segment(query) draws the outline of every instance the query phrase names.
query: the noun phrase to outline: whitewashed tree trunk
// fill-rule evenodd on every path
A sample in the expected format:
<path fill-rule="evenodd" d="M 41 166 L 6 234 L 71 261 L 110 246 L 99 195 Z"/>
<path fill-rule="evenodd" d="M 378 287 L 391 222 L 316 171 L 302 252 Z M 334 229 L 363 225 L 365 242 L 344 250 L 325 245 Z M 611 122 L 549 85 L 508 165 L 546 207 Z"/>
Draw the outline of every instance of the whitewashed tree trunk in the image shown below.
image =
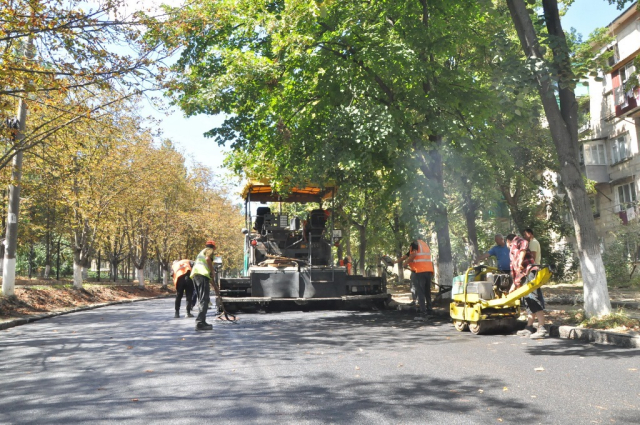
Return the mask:
<path fill-rule="evenodd" d="M 75 261 L 74 260 L 73 269 L 73 282 L 74 288 L 78 289 L 82 289 L 83 287 L 83 272 L 82 274 L 83 267 Z"/>
<path fill-rule="evenodd" d="M 46 265 L 45 267 L 44 274 L 44 279 L 49 279 L 50 277 L 51 267 L 50 265 Z"/>
<path fill-rule="evenodd" d="M 82 267 L 82 276 L 83 280 L 87 280 L 88 278 L 88 268 L 86 267 Z"/>
<path fill-rule="evenodd" d="M 547 31 L 556 39 L 552 49 L 556 62 L 551 68 L 558 71 L 552 76 L 543 65 L 534 75 L 537 81 L 538 90 L 558 157 L 562 182 L 566 190 L 575 231 L 584 285 L 584 306 L 587 317 L 610 315 L 611 306 L 607 285 L 607 281 L 592 213 L 579 163 L 579 146 L 577 130 L 577 114 L 578 108 L 573 89 L 559 85 L 558 90 L 559 106 L 555 93 L 557 87 L 553 82 L 558 76 L 571 74 L 571 66 L 566 39 L 561 24 L 557 1 L 553 0 L 543 1 L 543 6 Z M 526 6 L 524 0 L 506 0 L 525 55 L 531 61 L 544 61 L 537 34 Z"/>
<path fill-rule="evenodd" d="M 163 289 L 166 289 L 168 286 L 169 276 L 169 272 L 165 269 L 163 269 L 163 281 L 162 285 Z"/>
<path fill-rule="evenodd" d="M 3 273 L 2 292 L 4 296 L 14 296 L 15 294 L 14 290 L 15 286 L 15 276 L 16 262 L 16 258 L 10 258 L 5 257 L 3 261 Z"/>
<path fill-rule="evenodd" d="M 145 287 L 144 278 L 145 280 L 144 273 L 144 269 L 137 269 L 137 278 L 139 283 L 138 287 L 143 288 Z"/>

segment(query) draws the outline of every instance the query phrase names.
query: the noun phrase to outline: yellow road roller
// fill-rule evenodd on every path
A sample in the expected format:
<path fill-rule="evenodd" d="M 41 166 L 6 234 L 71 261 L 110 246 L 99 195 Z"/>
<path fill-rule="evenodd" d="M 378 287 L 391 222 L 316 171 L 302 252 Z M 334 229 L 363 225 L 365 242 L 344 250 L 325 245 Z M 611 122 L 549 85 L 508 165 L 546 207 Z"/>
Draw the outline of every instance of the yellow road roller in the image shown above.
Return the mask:
<path fill-rule="evenodd" d="M 480 265 L 468 269 L 465 274 L 454 279 L 452 287 L 452 301 L 450 305 L 450 315 L 457 330 L 462 331 L 470 330 L 474 334 L 480 334 L 499 329 L 515 329 L 517 319 L 520 317 L 520 299 L 541 287 L 549 281 L 552 275 L 551 266 L 535 265 L 530 268 L 526 283 L 512 293 L 508 293 L 512 283 L 511 276 L 507 273 L 500 273 L 498 269 L 488 266 Z"/>

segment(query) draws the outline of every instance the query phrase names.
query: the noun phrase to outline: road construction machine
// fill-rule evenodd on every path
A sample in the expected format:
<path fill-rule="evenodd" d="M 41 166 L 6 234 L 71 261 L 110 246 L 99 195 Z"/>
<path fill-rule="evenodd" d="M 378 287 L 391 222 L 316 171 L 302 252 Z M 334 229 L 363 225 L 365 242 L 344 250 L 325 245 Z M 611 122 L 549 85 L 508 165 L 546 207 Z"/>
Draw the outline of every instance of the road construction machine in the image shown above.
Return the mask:
<path fill-rule="evenodd" d="M 462 331 L 468 330 L 475 334 L 482 334 L 502 330 L 511 330 L 515 328 L 521 313 L 520 307 L 522 298 L 537 290 L 551 279 L 553 267 L 545 265 L 533 265 L 529 270 L 526 282 L 509 294 L 512 283 L 512 277 L 507 273 L 501 273 L 495 268 L 484 265 L 480 265 L 468 269 L 465 274 L 454 279 L 452 287 L 452 300 L 450 304 L 450 315 L 457 330 Z"/>
<path fill-rule="evenodd" d="M 221 297 L 227 310 L 232 311 L 248 308 L 265 310 L 329 308 L 352 308 L 376 306 L 383 307 L 391 300 L 386 287 L 386 268 L 380 268 L 380 276 L 349 275 L 346 265 L 337 265 L 332 253 L 332 247 L 340 241 L 342 234 L 341 229 L 335 229 L 331 209 L 322 208 L 332 202 L 337 188 L 332 185 L 323 186 L 309 185 L 293 188 L 281 195 L 266 181 L 249 181 L 243 191 L 246 223 L 244 245 L 244 268 L 241 278 L 220 278 Z M 317 204 L 317 208 L 311 210 L 302 217 L 282 214 L 281 203 Z"/>

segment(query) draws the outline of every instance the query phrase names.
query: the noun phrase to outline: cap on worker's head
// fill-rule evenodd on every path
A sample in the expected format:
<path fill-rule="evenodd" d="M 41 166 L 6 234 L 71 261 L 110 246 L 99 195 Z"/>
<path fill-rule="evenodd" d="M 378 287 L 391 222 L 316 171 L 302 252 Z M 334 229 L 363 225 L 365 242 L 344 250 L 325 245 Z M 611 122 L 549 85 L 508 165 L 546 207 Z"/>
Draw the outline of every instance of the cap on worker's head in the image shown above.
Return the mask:
<path fill-rule="evenodd" d="M 216 248 L 214 247 L 216 247 L 215 241 L 211 240 L 208 240 L 205 245 L 205 246 L 210 247 Z"/>

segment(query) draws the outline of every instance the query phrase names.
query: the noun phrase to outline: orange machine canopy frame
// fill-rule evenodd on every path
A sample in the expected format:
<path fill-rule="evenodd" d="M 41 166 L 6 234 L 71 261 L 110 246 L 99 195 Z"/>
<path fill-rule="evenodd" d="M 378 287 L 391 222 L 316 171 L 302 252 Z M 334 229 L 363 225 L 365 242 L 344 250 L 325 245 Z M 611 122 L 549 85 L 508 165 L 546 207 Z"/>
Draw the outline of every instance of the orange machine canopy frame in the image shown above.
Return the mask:
<path fill-rule="evenodd" d="M 249 181 L 243 189 L 242 196 L 245 201 L 266 203 L 267 202 L 299 202 L 303 203 L 310 202 L 321 202 L 322 200 L 331 199 L 335 194 L 336 189 L 334 185 L 329 185 L 322 187 L 311 184 L 308 184 L 303 187 L 297 187 L 291 188 L 288 192 L 282 196 L 273 190 L 269 182 L 259 181 Z"/>

